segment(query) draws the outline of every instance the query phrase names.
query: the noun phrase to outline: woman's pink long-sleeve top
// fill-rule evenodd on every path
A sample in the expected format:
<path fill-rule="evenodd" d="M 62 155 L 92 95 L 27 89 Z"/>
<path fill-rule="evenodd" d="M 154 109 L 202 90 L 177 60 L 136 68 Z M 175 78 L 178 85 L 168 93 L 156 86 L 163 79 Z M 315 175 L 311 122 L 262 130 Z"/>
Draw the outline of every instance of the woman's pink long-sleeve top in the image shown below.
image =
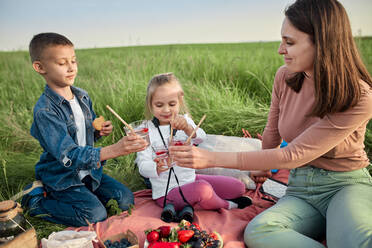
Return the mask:
<path fill-rule="evenodd" d="M 327 115 L 323 118 L 313 117 L 308 116 L 311 112 L 314 101 L 314 84 L 313 80 L 306 77 L 299 93 L 294 92 L 286 83 L 285 80 L 289 73 L 286 67 L 282 66 L 276 73 L 272 94 L 272 99 L 268 117 L 268 121 L 263 134 L 262 151 L 244 152 L 238 154 L 238 164 L 241 170 L 248 164 L 265 165 L 269 168 L 285 168 L 290 169 L 306 165 L 310 165 L 327 170 L 338 171 L 349 171 L 354 170 L 368 166 L 369 162 L 366 152 L 364 150 L 364 142 L 367 123 L 372 117 L 372 90 L 367 83 L 361 81 L 362 95 L 357 105 L 345 111 Z M 281 149 L 276 149 L 280 143 L 282 138 L 288 142 L 288 146 Z"/>

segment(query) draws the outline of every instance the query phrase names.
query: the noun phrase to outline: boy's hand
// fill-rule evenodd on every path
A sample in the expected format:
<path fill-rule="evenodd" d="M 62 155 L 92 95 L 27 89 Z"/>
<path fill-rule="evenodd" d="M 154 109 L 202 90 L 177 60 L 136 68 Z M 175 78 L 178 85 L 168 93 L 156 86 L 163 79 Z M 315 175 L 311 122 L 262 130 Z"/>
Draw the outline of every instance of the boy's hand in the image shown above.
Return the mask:
<path fill-rule="evenodd" d="M 149 145 L 148 142 L 139 136 L 137 135 L 128 135 L 130 136 L 125 136 L 120 140 L 119 140 L 117 144 L 120 146 L 121 154 L 122 155 L 126 155 L 131 153 L 138 152 L 145 150 L 148 145 Z"/>
<path fill-rule="evenodd" d="M 102 136 L 107 136 L 112 133 L 113 127 L 111 121 L 105 121 L 104 123 L 103 121 L 102 127 L 99 133 L 101 137 Z"/>
<path fill-rule="evenodd" d="M 257 183 L 261 183 L 265 182 L 268 178 L 272 176 L 272 175 L 271 171 L 251 171 L 249 175 L 252 179 L 253 181 Z"/>
<path fill-rule="evenodd" d="M 149 145 L 147 141 L 137 135 L 128 135 L 130 136 L 125 136 L 122 138 L 116 143 L 112 145 L 104 147 L 101 148 L 100 155 L 100 161 L 103 161 L 108 159 L 115 158 L 120 156 L 127 155 L 134 152 L 139 152 L 145 150 L 148 145 Z"/>
<path fill-rule="evenodd" d="M 188 135 L 190 135 L 192 133 L 193 129 L 191 125 L 189 125 L 184 117 L 179 115 L 176 115 L 173 121 L 170 122 L 170 123 L 173 128 L 173 129 L 182 130 Z"/>

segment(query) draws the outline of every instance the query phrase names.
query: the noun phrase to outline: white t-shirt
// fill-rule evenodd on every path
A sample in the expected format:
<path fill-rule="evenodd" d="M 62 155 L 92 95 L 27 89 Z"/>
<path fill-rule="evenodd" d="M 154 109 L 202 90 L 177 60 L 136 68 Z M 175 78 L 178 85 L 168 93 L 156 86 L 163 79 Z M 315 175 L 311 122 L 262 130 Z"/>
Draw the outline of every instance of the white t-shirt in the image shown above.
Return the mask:
<path fill-rule="evenodd" d="M 83 113 L 80 105 L 78 101 L 74 95 L 73 99 L 69 100 L 70 105 L 72 110 L 75 122 L 77 129 L 77 137 L 78 145 L 81 146 L 85 146 L 86 144 L 86 130 L 84 114 Z M 86 176 L 90 174 L 88 170 L 80 170 L 79 172 L 79 176 L 81 180 Z"/>

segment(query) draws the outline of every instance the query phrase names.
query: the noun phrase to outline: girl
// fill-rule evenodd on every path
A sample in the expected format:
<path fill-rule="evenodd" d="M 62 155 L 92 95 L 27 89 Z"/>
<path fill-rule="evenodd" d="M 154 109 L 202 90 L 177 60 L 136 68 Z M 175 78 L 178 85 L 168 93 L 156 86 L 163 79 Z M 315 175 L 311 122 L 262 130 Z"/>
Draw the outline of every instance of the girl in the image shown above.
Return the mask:
<path fill-rule="evenodd" d="M 166 144 L 170 136 L 170 132 L 171 126 L 176 132 L 173 138 L 187 138 L 193 131 L 196 126 L 187 113 L 187 108 L 184 101 L 184 93 L 179 81 L 172 73 L 165 73 L 153 77 L 150 81 L 147 89 L 146 104 L 146 117 L 153 120 L 148 120 L 150 143 L 161 142 Z M 179 181 L 179 185 L 187 202 L 193 206 L 197 205 L 206 210 L 223 208 L 227 209 L 238 208 L 243 208 L 251 204 L 251 200 L 246 197 L 241 197 L 245 191 L 245 185 L 238 180 L 230 177 L 220 176 L 196 175 L 194 169 L 180 167 L 174 164 L 173 169 Z M 136 163 L 138 164 L 140 174 L 145 177 L 150 179 L 152 187 L 152 196 L 158 205 L 162 207 L 167 186 L 168 177 L 170 170 L 168 167 L 164 169 L 160 161 L 154 162 L 154 152 L 150 146 L 146 150 L 137 153 Z M 177 182 L 173 173 L 170 180 L 167 198 L 167 203 L 172 203 L 177 211 L 182 209 L 186 204 L 179 191 Z M 200 143 L 207 137 L 205 133 L 200 127 L 192 137 L 194 145 Z M 230 201 L 224 199 L 234 199 Z"/>

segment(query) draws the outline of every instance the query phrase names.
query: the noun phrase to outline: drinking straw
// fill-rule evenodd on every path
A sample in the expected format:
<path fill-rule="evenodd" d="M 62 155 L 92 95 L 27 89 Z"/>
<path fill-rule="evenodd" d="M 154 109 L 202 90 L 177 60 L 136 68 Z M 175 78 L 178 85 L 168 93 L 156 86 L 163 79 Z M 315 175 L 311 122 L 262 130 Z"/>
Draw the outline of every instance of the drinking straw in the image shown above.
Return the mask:
<path fill-rule="evenodd" d="M 171 125 L 170 135 L 169 144 L 170 145 L 172 141 L 173 137 L 173 126 Z M 173 123 L 174 117 L 174 113 L 172 113 L 171 123 L 172 121 Z"/>
<path fill-rule="evenodd" d="M 131 132 L 135 133 L 134 129 L 126 122 L 108 105 L 106 105 L 106 108 L 111 112 L 125 125 Z"/>
<path fill-rule="evenodd" d="M 185 144 L 189 143 L 191 141 L 192 137 L 196 132 L 197 130 L 200 126 L 206 117 L 205 113 L 203 116 L 196 127 L 195 127 L 193 131 L 186 141 Z"/>
<path fill-rule="evenodd" d="M 88 231 L 91 231 L 92 227 L 92 223 L 91 223 L 85 218 L 84 218 L 86 222 L 88 225 Z M 102 244 L 104 248 L 107 248 L 103 241 L 98 237 L 98 233 L 97 236 L 96 236 L 99 242 Z"/>

